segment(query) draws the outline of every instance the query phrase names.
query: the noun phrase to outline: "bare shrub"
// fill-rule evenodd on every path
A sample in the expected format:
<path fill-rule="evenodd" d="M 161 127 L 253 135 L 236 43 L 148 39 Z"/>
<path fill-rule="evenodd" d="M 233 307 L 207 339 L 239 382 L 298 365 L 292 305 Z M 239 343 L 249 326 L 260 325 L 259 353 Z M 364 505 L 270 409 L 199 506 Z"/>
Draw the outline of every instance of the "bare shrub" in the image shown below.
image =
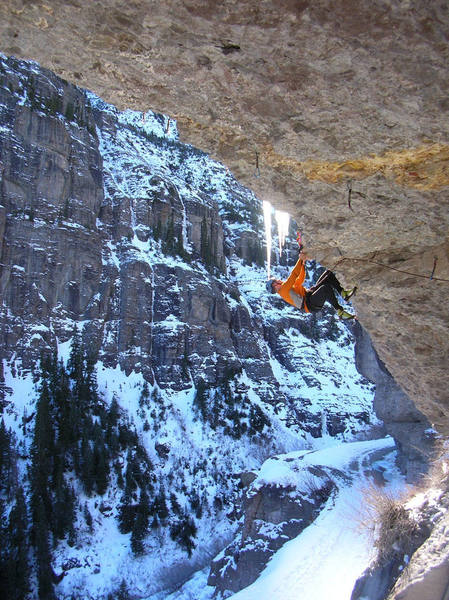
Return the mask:
<path fill-rule="evenodd" d="M 328 478 L 322 479 L 315 477 L 311 474 L 308 474 L 304 479 L 304 486 L 309 496 L 317 501 L 321 504 L 327 501 L 335 487 L 335 484 L 332 479 Z"/>
<path fill-rule="evenodd" d="M 364 491 L 365 508 L 365 524 L 370 526 L 374 538 L 373 542 L 377 552 L 377 564 L 384 564 L 396 555 L 412 553 L 416 545 L 416 536 L 419 530 L 418 524 L 410 513 L 405 507 L 405 497 L 396 497 L 392 494 L 375 486 L 371 486 Z"/>

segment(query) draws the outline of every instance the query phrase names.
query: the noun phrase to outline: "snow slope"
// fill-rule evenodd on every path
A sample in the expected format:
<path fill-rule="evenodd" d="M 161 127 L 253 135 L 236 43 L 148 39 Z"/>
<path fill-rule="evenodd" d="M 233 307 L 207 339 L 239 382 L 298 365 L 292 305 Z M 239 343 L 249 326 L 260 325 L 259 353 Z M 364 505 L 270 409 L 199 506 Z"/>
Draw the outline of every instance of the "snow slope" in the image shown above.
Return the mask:
<path fill-rule="evenodd" d="M 286 543 L 273 557 L 256 582 L 232 596 L 232 600 L 328 600 L 349 600 L 356 580 L 366 568 L 373 557 L 373 541 L 368 529 L 361 525 L 365 517 L 364 506 L 364 490 L 372 484 L 372 473 L 374 469 L 385 478 L 384 492 L 394 495 L 401 493 L 406 487 L 404 479 L 395 466 L 394 441 L 390 438 L 372 441 L 337 444 L 315 452 L 295 452 L 266 461 L 260 470 L 255 485 L 262 482 L 282 485 L 298 483 L 297 464 L 327 466 L 341 470 L 352 479 L 346 485 L 340 481 L 337 495 L 330 498 L 318 518 L 296 538 Z M 208 600 L 212 598 L 212 588 L 208 588 L 206 582 L 207 573 L 199 573 L 180 590 L 165 600 Z M 158 600 L 153 596 L 150 600 Z"/>

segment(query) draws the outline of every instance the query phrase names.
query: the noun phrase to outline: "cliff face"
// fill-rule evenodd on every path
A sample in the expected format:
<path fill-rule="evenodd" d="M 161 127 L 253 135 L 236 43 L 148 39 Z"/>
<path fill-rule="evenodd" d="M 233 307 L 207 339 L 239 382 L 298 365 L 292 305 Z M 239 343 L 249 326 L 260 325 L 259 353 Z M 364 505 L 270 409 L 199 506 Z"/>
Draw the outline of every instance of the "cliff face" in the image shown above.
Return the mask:
<path fill-rule="evenodd" d="M 270 402 L 292 404 L 292 420 L 315 436 L 323 435 L 323 409 L 327 417 L 327 430 L 333 435 L 346 431 L 348 411 L 341 409 L 338 389 L 343 379 L 338 373 L 332 374 L 335 402 L 323 391 L 317 405 L 304 395 L 298 403 L 297 376 L 314 397 L 323 385 L 317 377 L 321 362 L 318 351 L 307 356 L 297 345 L 297 327 L 305 336 L 339 341 L 342 349 L 349 339 L 346 329 L 327 314 L 318 328 L 315 320 L 271 307 L 273 299 L 265 295 L 264 282 L 261 205 L 251 192 L 240 186 L 225 168 L 193 148 L 179 143 L 176 125 L 161 114 L 118 111 L 96 97 L 31 64 L 12 60 L 1 61 L 2 83 L 0 89 L 2 144 L 0 149 L 2 162 L 1 205 L 2 214 L 0 291 L 2 300 L 1 356 L 8 361 L 18 358 L 25 370 L 32 369 L 42 352 L 49 353 L 72 337 L 75 323 L 83 323 L 84 338 L 105 366 L 143 374 L 148 383 L 180 391 L 201 380 L 214 387 L 244 368 L 246 375 L 258 383 L 261 397 Z M 366 412 L 355 406 L 348 410 L 357 423 L 369 422 L 369 405 Z M 274 375 L 270 353 L 285 368 L 285 380 Z M 290 250 L 291 262 L 297 257 Z"/>
<path fill-rule="evenodd" d="M 40 431 L 48 442 L 42 460 L 58 461 L 58 481 L 45 480 L 48 516 L 33 514 L 22 530 L 39 521 L 53 543 L 45 557 L 47 575 L 58 574 L 57 595 L 63 597 L 89 592 L 94 599 L 116 594 L 123 576 L 131 590 L 143 596 L 174 589 L 209 561 L 236 533 L 240 516 L 237 483 L 240 472 L 259 468 L 267 456 L 338 440 L 347 441 L 371 435 L 378 422 L 372 410 L 373 386 L 355 370 L 353 336 L 332 310 L 313 316 L 305 315 L 265 292 L 266 271 L 263 262 L 263 227 L 260 201 L 233 178 L 227 169 L 194 148 L 179 142 L 176 124 L 161 114 L 118 110 L 93 94 L 71 85 L 33 63 L 0 57 L 0 154 L 1 166 L 0 290 L 1 312 L 0 353 L 0 403 L 2 444 L 9 435 L 14 464 L 8 481 L 10 497 L 28 475 Z M 313 492 L 308 508 L 298 493 L 295 502 L 272 494 L 257 517 L 273 525 L 270 554 L 300 529 L 293 516 L 298 505 L 303 505 L 305 522 L 315 516 Z M 284 278 L 297 258 L 297 246 L 289 243 L 280 259 L 275 238 L 272 265 L 277 275 Z M 53 528 L 53 512 L 70 513 L 72 532 Z M 35 369 L 41 353 L 52 356 L 56 349 L 61 360 Z M 248 532 L 261 540 L 266 534 L 248 520 Z M 277 529 L 284 508 L 292 523 Z M 70 495 L 70 511 L 66 510 L 61 489 Z M 102 475 L 92 481 L 91 466 Z M 317 267 L 309 265 L 313 279 Z"/>
<path fill-rule="evenodd" d="M 128 4 L 113 0 L 100 3 L 58 2 L 39 4 L 10 0 L 0 6 L 1 49 L 8 54 L 31 58 L 124 108 L 155 109 L 177 117 L 182 138 L 217 157 L 260 196 L 289 211 L 301 226 L 311 254 L 327 267 L 336 264 L 341 278 L 359 283 L 360 292 L 355 302 L 362 325 L 368 330 L 381 360 L 421 412 L 442 432 L 448 433 L 447 324 L 447 289 L 449 277 L 448 206 L 448 58 L 449 16 L 445 4 L 420 1 L 314 1 L 250 2 L 150 2 L 141 0 Z"/>
<path fill-rule="evenodd" d="M 435 432 L 423 414 L 419 412 L 411 400 L 396 383 L 380 360 L 367 333 L 357 322 L 353 330 L 356 341 L 355 353 L 357 369 L 362 374 L 370 381 L 376 385 L 374 400 L 374 407 L 377 415 L 383 422 L 387 432 L 395 439 L 398 450 L 398 460 L 402 470 L 406 475 L 408 483 L 416 483 L 422 474 L 427 472 L 434 452 Z"/>

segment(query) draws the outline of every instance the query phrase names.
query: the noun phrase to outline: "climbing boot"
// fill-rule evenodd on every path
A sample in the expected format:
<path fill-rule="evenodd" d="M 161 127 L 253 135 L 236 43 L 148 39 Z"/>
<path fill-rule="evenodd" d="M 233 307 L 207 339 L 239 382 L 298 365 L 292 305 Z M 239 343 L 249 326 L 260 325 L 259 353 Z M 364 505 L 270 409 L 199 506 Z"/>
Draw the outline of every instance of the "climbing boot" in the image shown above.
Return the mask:
<path fill-rule="evenodd" d="M 342 309 L 338 309 L 337 314 L 339 318 L 345 320 L 354 319 L 355 317 L 356 316 L 348 312 L 341 308 Z"/>
<path fill-rule="evenodd" d="M 357 290 L 357 286 L 356 286 L 351 289 L 346 290 L 342 290 L 341 295 L 344 300 L 347 301 L 353 296 L 354 296 Z"/>

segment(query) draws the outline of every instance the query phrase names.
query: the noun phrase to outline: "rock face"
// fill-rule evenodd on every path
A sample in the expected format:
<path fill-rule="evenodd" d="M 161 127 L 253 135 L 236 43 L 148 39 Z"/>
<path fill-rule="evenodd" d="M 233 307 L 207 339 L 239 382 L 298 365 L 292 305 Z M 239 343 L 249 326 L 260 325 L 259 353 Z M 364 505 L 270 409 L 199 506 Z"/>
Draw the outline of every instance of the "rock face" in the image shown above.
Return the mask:
<path fill-rule="evenodd" d="M 177 118 L 183 139 L 212 154 L 230 167 L 237 178 L 277 206 L 290 211 L 302 228 L 310 253 L 326 266 L 336 265 L 341 278 L 359 283 L 360 292 L 355 302 L 361 323 L 366 328 L 383 363 L 416 406 L 440 432 L 449 433 L 447 356 L 449 352 L 447 294 L 449 277 L 448 196 L 449 173 L 448 64 L 449 14 L 445 2 L 382 0 L 355 2 L 273 0 L 229 2 L 161 2 L 108 0 L 101 3 L 66 2 L 38 3 L 10 0 L 0 6 L 0 49 L 5 53 L 33 59 L 122 107 L 160 110 Z"/>
<path fill-rule="evenodd" d="M 263 229 L 260 200 L 234 180 L 225 168 L 202 153 L 179 142 L 176 125 L 157 113 L 120 112 L 97 97 L 28 62 L 0 58 L 1 193 L 0 266 L 1 331 L 0 342 L 1 357 L 12 362 L 17 358 L 26 371 L 34 367 L 42 352 L 49 353 L 72 338 L 74 325 L 83 323 L 83 335 L 95 356 L 107 367 L 143 374 L 147 382 L 177 391 L 190 388 L 201 380 L 209 387 L 219 386 L 241 370 L 260 387 L 261 398 L 287 412 L 284 419 L 301 431 L 319 438 L 323 433 L 323 419 L 327 421 L 326 433 L 333 435 L 369 428 L 372 417 L 370 384 L 359 377 L 354 367 L 352 352 L 344 350 L 350 341 L 345 327 L 337 323 L 331 313 L 325 314 L 320 322 L 282 309 L 270 312 L 272 301 L 265 293 L 261 236 Z M 320 348 L 304 350 L 299 332 L 308 339 L 337 341 L 358 385 L 356 402 L 347 380 L 327 367 Z M 238 277 L 256 279 L 253 295 L 246 299 L 239 287 Z M 282 391 L 272 368 L 271 353 L 283 372 Z M 257 413 L 249 419 L 262 429 Z M 290 246 L 290 264 L 297 258 Z M 245 419 L 234 411 L 233 421 Z M 7 392 L 1 384 L 2 402 Z M 245 389 L 238 396 L 245 402 Z"/>
<path fill-rule="evenodd" d="M 236 538 L 212 563 L 208 584 L 214 587 L 221 597 L 226 597 L 250 585 L 256 580 L 274 553 L 288 541 L 296 537 L 316 518 L 336 487 L 335 476 L 343 477 L 342 473 L 327 471 L 324 467 L 316 466 L 304 467 L 304 479 L 301 486 L 280 486 L 267 484 L 246 490 L 243 506 L 244 516 L 242 530 Z"/>
<path fill-rule="evenodd" d="M 448 519 L 447 512 L 448 504 L 447 481 L 443 482 L 444 478 L 438 482 L 437 487 L 422 495 L 422 500 L 418 508 L 406 507 L 416 524 L 416 528 L 412 535 L 397 541 L 386 560 L 377 561 L 358 579 L 351 596 L 351 600 L 385 600 L 443 600 L 447 599 L 449 558 L 448 553 Z M 438 503 L 434 502 L 438 497 Z"/>
<path fill-rule="evenodd" d="M 356 347 L 355 351 L 357 370 L 377 386 L 374 399 L 374 407 L 377 415 L 384 425 L 388 434 L 395 439 L 398 450 L 398 459 L 401 469 L 406 475 L 408 483 L 415 483 L 423 473 L 427 472 L 434 448 L 435 434 L 426 418 L 418 410 L 410 399 L 395 382 L 386 368 L 379 358 L 366 331 L 358 323 L 354 323 L 353 330 L 356 341 Z"/>
<path fill-rule="evenodd" d="M 396 584 L 390 594 L 391 600 L 443 600 L 447 597 L 449 564 L 448 541 L 448 518 L 447 509 L 448 501 L 447 497 L 441 501 L 441 506 L 445 508 L 445 513 L 438 521 L 431 535 L 422 546 L 418 549 L 414 555 L 406 575 L 402 576 Z"/>

